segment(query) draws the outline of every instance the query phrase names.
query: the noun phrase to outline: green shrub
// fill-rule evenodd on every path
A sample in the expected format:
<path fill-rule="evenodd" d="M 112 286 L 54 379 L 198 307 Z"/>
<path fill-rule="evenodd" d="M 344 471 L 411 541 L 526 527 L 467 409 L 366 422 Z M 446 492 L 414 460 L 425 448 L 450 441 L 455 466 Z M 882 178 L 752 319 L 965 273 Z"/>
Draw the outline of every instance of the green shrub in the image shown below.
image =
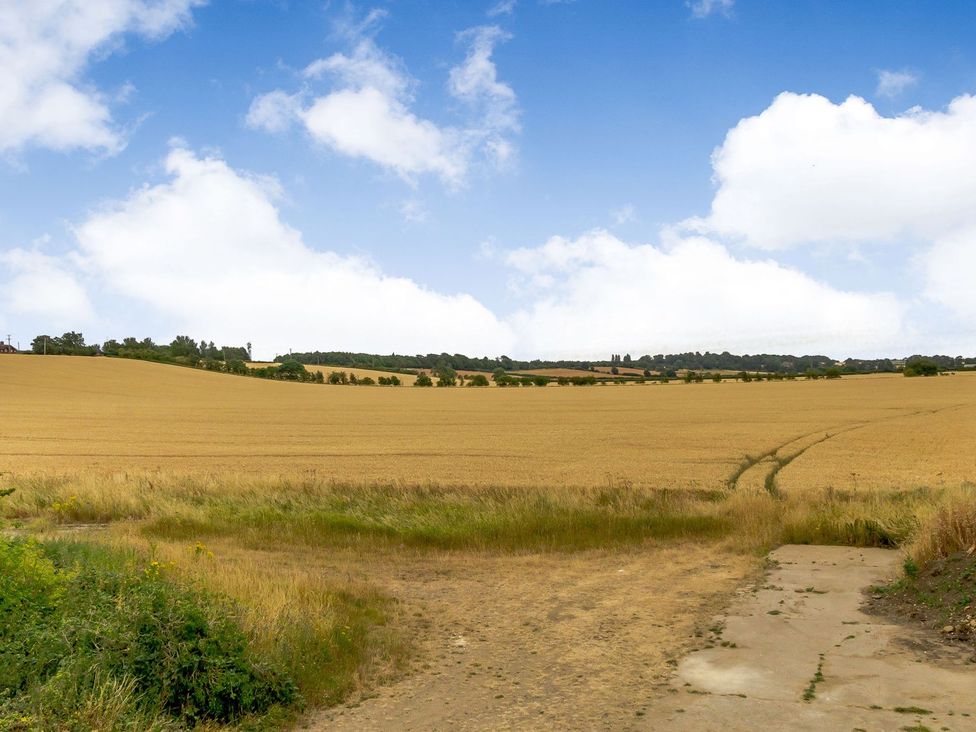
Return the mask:
<path fill-rule="evenodd" d="M 471 377 L 468 386 L 477 387 L 484 387 L 489 386 L 489 382 L 487 377 L 482 374 L 476 374 Z"/>
<path fill-rule="evenodd" d="M 417 377 L 414 383 L 414 387 L 429 387 L 433 386 L 433 382 L 429 375 L 422 371 Z"/>
<path fill-rule="evenodd" d="M 252 657 L 231 604 L 173 579 L 160 564 L 88 544 L 63 541 L 42 543 L 20 539 L 0 539 L 0 730 L 29 719 L 29 729 L 158 728 L 168 719 L 188 726 L 209 722 L 229 723 L 296 702 L 295 685 L 282 672 Z"/>
<path fill-rule="evenodd" d="M 938 375 L 940 370 L 937 362 L 929 358 L 919 357 L 910 359 L 907 361 L 903 370 L 903 374 L 908 377 L 923 376 L 931 376 Z"/>

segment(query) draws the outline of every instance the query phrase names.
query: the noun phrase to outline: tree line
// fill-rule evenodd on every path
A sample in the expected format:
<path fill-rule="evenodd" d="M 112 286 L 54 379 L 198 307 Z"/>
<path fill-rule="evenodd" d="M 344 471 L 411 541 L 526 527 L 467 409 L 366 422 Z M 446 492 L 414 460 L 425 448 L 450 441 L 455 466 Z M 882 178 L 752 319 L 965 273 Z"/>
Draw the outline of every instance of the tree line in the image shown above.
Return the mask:
<path fill-rule="evenodd" d="M 936 355 L 932 356 L 912 355 L 902 364 L 889 359 L 847 359 L 841 363 L 822 355 L 795 356 L 770 354 L 734 355 L 729 353 L 695 352 L 649 355 L 634 358 L 629 354 L 612 354 L 607 361 L 568 360 L 515 360 L 507 356 L 471 358 L 462 354 L 384 355 L 335 351 L 294 353 L 276 357 L 274 366 L 251 368 L 245 363 L 251 360 L 251 344 L 217 347 L 214 342 L 179 335 L 169 343 L 157 344 L 150 338 L 127 337 L 120 340 L 110 339 L 101 344 L 88 344 L 81 332 L 69 331 L 60 336 L 38 335 L 31 342 L 31 351 L 36 354 L 95 356 L 102 355 L 165 362 L 269 378 L 316 381 L 318 371 L 299 370 L 291 364 L 307 365 L 320 364 L 339 367 L 367 369 L 413 375 L 429 372 L 446 385 L 463 370 L 491 373 L 495 382 L 502 386 L 537 385 L 536 377 L 507 374 L 512 371 L 529 371 L 546 368 L 561 368 L 592 372 L 599 367 L 608 367 L 614 376 L 623 375 L 633 380 L 677 378 L 679 370 L 713 377 L 714 372 L 735 372 L 739 378 L 746 374 L 770 374 L 784 377 L 831 378 L 843 374 L 903 371 L 907 375 L 928 375 L 976 365 L 976 357 Z M 565 378 L 567 384 L 586 385 L 603 381 L 605 377 L 574 376 Z"/>
<path fill-rule="evenodd" d="M 500 368 L 506 371 L 528 371 L 546 368 L 560 368 L 591 371 L 598 367 L 607 367 L 619 373 L 626 368 L 640 369 L 645 377 L 655 375 L 675 377 L 678 371 L 776 372 L 804 375 L 808 372 L 838 368 L 844 373 L 898 372 L 901 367 L 892 359 L 847 359 L 841 362 L 824 355 L 744 354 L 701 352 L 632 356 L 628 354 L 612 354 L 608 360 L 517 360 L 504 355 L 495 357 L 470 357 L 463 354 L 435 353 L 411 355 L 392 354 L 386 355 L 338 351 L 310 351 L 277 356 L 274 361 L 294 360 L 308 365 L 321 364 L 350 368 L 359 368 L 415 374 L 420 370 L 432 371 L 444 368 L 490 372 Z M 935 355 L 930 358 L 942 369 L 962 368 L 968 364 L 976 365 L 976 357 Z M 915 354 L 911 359 L 923 357 Z"/>

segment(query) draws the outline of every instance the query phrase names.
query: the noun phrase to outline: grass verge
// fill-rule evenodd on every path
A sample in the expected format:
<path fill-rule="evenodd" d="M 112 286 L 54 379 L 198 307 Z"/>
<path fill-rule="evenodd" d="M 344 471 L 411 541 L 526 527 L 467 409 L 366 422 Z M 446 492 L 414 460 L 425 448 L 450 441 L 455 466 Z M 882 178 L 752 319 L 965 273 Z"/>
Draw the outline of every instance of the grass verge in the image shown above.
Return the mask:
<path fill-rule="evenodd" d="M 13 730 L 56 729 L 166 729 L 212 723 L 237 723 L 250 718 L 271 715 L 298 702 L 298 690 L 284 666 L 251 649 L 232 604 L 171 577 L 159 561 L 142 562 L 136 555 L 81 542 L 2 538 L 0 542 L 0 728 Z"/>

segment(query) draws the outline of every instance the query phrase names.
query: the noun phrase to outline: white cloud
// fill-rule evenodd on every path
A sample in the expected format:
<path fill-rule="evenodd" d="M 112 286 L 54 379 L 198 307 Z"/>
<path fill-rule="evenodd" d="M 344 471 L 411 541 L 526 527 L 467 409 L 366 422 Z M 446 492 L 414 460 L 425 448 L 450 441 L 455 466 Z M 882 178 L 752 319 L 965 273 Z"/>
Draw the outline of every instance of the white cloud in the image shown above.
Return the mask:
<path fill-rule="evenodd" d="M 125 34 L 132 33 L 151 40 L 159 40 L 190 23 L 192 7 L 203 4 L 202 0 L 8 0 L 0 4 L 0 151 L 16 151 L 28 146 L 65 150 L 78 148 L 116 152 L 124 146 L 124 137 L 114 124 L 106 97 L 83 80 L 83 73 L 94 55 L 113 50 Z"/>
<path fill-rule="evenodd" d="M 297 120 L 314 140 L 342 154 L 372 161 L 411 182 L 419 175 L 434 174 L 453 188 L 462 184 L 468 172 L 474 150 L 479 148 L 496 164 L 506 163 L 515 151 L 508 135 L 518 131 L 518 112 L 513 89 L 499 80 L 491 56 L 495 45 L 508 37 L 495 26 L 474 28 L 458 35 L 469 46 L 465 62 L 450 71 L 450 93 L 464 102 L 476 120 L 463 126 L 440 125 L 411 111 L 418 82 L 410 76 L 399 59 L 379 48 L 371 37 L 364 37 L 365 26 L 371 27 L 384 16 L 371 14 L 365 23 L 345 30 L 353 39 L 353 50 L 313 61 L 302 71 L 307 86 L 292 94 L 279 89 L 255 98 L 246 119 L 248 126 L 278 133 Z M 334 86 L 328 94 L 316 95 L 309 85 L 330 78 Z"/>
<path fill-rule="evenodd" d="M 976 286 L 976 226 L 954 232 L 938 240 L 931 249 L 917 258 L 925 278 L 925 294 L 931 299 L 942 304 L 970 327 L 966 335 L 968 354 L 976 340 Z"/>
<path fill-rule="evenodd" d="M 468 105 L 480 122 L 477 128 L 467 130 L 468 136 L 482 139 L 491 159 L 500 165 L 505 164 L 513 155 L 513 147 L 507 135 L 519 131 L 520 127 L 516 94 L 510 85 L 498 80 L 497 69 L 492 57 L 496 44 L 512 39 L 510 35 L 497 26 L 480 26 L 458 33 L 458 39 L 468 47 L 465 61 L 450 70 L 448 88 L 453 96 Z"/>
<path fill-rule="evenodd" d="M 936 238 L 976 221 L 976 99 L 961 95 L 942 112 L 929 112 L 917 109 L 896 117 L 881 117 L 869 102 L 853 96 L 838 105 L 821 96 L 783 93 L 760 115 L 741 120 L 713 155 L 714 177 L 718 186 L 709 218 L 692 224 L 723 235 L 741 238 L 751 245 L 768 249 L 781 249 L 805 243 L 826 241 L 863 242 L 894 241 L 905 237 Z"/>
<path fill-rule="evenodd" d="M 245 119 L 247 126 L 273 133 L 279 133 L 288 130 L 299 117 L 302 112 L 301 100 L 298 95 L 292 95 L 280 90 L 276 90 L 255 98 L 252 102 Z"/>
<path fill-rule="evenodd" d="M 488 9 L 487 14 L 490 17 L 495 17 L 501 15 L 511 15 L 513 12 L 517 3 L 517 0 L 500 0 Z"/>
<path fill-rule="evenodd" d="M 959 96 L 942 111 L 911 110 L 895 117 L 883 117 L 866 100 L 853 96 L 838 105 L 821 96 L 783 93 L 761 114 L 741 120 L 713 155 L 714 178 L 718 186 L 709 217 L 684 223 L 693 230 L 729 237 L 763 249 L 781 250 L 808 244 L 831 243 L 856 248 L 863 244 L 912 246 L 917 252 L 916 261 L 925 293 L 964 320 L 973 316 L 972 274 L 976 240 L 976 96 Z"/>
<path fill-rule="evenodd" d="M 20 316 L 40 316 L 66 329 L 75 329 L 92 320 L 94 311 L 85 289 L 69 263 L 60 258 L 44 254 L 40 250 L 17 248 L 0 253 L 0 265 L 6 268 L 6 280 L 0 296 L 0 312 Z"/>
<path fill-rule="evenodd" d="M 360 259 L 311 249 L 299 233 L 282 222 L 274 201 L 279 192 L 275 181 L 235 171 L 219 158 L 199 156 L 178 147 L 165 160 L 169 181 L 134 191 L 131 195 L 90 214 L 74 231 L 82 270 L 116 298 L 115 309 L 127 301 L 149 306 L 173 332 L 196 332 L 232 342 L 254 341 L 265 356 L 287 351 L 331 347 L 370 351 L 504 352 L 511 343 L 508 327 L 468 294 L 446 295 L 428 290 L 408 279 L 387 276 Z"/>
<path fill-rule="evenodd" d="M 554 357 L 592 357 L 623 349 L 641 353 L 673 352 L 708 348 L 741 353 L 773 350 L 792 353 L 881 354 L 898 347 L 904 329 L 902 308 L 891 295 L 843 292 L 818 282 L 804 274 L 771 261 L 735 259 L 723 246 L 699 237 L 675 241 L 670 249 L 627 244 L 605 231 L 595 231 L 571 241 L 557 236 L 538 248 L 516 250 L 508 254 L 507 263 L 526 280 L 534 300 L 511 320 L 519 343 L 518 352 Z"/>
<path fill-rule="evenodd" d="M 698 18 L 704 18 L 708 17 L 714 13 L 718 13 L 727 17 L 731 14 L 735 0 L 686 0 L 686 4 L 691 10 L 693 17 Z"/>
<path fill-rule="evenodd" d="M 636 219 L 636 210 L 633 204 L 627 203 L 620 207 L 611 211 L 610 212 L 610 216 L 615 226 L 620 226 L 632 222 Z"/>
<path fill-rule="evenodd" d="M 317 140 L 350 157 L 363 157 L 392 170 L 409 180 L 413 174 L 436 173 L 448 184 L 457 185 L 465 174 L 467 165 L 458 137 L 452 130 L 443 130 L 433 123 L 416 117 L 399 101 L 371 86 L 356 90 L 342 90 L 317 99 L 299 115 L 310 134 Z"/>
<path fill-rule="evenodd" d="M 408 199 L 401 202 L 398 208 L 399 212 L 405 221 L 409 223 L 425 223 L 428 219 L 429 213 L 422 200 L 415 199 Z"/>
<path fill-rule="evenodd" d="M 884 70 L 878 71 L 878 82 L 875 95 L 889 99 L 893 99 L 899 96 L 907 89 L 917 84 L 919 78 L 915 73 L 905 70 L 898 71 Z"/>

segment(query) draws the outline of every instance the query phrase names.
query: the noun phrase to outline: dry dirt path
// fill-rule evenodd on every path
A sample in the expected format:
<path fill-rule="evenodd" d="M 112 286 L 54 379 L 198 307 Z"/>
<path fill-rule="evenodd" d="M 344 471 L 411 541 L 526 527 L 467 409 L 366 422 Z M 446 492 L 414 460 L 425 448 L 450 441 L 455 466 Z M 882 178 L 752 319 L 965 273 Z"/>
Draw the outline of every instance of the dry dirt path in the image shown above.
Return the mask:
<path fill-rule="evenodd" d="M 864 589 L 898 575 L 900 555 L 893 551 L 836 547 L 784 546 L 771 554 L 775 564 L 762 589 L 741 591 L 726 616 L 717 621 L 712 646 L 682 658 L 667 697 L 650 709 L 644 723 L 647 729 L 733 732 L 737 730 L 976 730 L 976 665 L 967 654 L 938 646 L 924 632 L 893 624 L 860 611 Z"/>
<path fill-rule="evenodd" d="M 345 570 L 399 599 L 407 622 L 414 624 L 419 645 L 416 666 L 403 680 L 354 705 L 327 710 L 308 722 L 308 728 L 334 731 L 403 730 L 628 730 L 637 726 L 667 682 L 676 660 L 694 644 L 697 624 L 718 612 L 755 569 L 755 560 L 707 546 L 689 544 L 613 551 L 524 555 L 484 555 L 460 553 L 391 556 L 361 568 L 349 567 Z"/>

